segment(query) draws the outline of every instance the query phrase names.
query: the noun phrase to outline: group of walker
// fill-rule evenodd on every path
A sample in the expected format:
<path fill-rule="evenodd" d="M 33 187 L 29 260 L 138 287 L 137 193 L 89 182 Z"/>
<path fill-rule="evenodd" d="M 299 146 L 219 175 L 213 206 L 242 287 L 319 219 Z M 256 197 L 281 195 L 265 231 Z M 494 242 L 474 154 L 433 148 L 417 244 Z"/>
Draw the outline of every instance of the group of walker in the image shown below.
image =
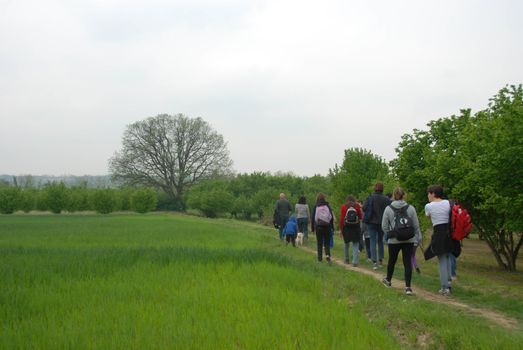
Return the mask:
<path fill-rule="evenodd" d="M 383 194 L 384 186 L 380 181 L 374 185 L 374 191 L 363 204 L 350 194 L 341 208 L 338 225 L 339 235 L 344 241 L 344 260 L 346 264 L 351 263 L 349 251 L 352 242 L 352 265 L 356 267 L 359 263 L 359 254 L 363 249 L 364 243 L 368 262 L 372 263 L 373 271 L 383 266 L 384 254 L 384 242 L 388 245 L 388 253 L 387 272 L 382 282 L 386 287 L 390 287 L 399 253 L 401 250 L 404 269 L 405 291 L 406 295 L 412 295 L 411 281 L 413 268 L 419 273 L 420 271 L 416 261 L 416 251 L 423 241 L 416 209 L 406 201 L 406 192 L 400 187 L 396 187 L 390 198 Z M 311 212 L 304 196 L 301 197 L 295 207 L 295 216 L 291 216 L 292 208 L 284 193 L 281 193 L 275 207 L 275 224 L 279 229 L 279 236 L 282 242 L 285 238 L 287 244 L 291 243 L 295 246 L 296 234 L 301 231 L 306 242 L 308 238 L 308 224 L 310 218 L 311 232 L 316 233 L 317 249 L 317 261 L 322 262 L 324 251 L 326 260 L 329 264 L 331 260 L 330 252 L 336 219 L 324 193 L 318 193 L 314 207 Z M 430 218 L 433 226 L 433 232 L 430 243 L 424 252 L 425 260 L 437 256 L 441 286 L 439 293 L 443 295 L 451 295 L 451 281 L 455 274 L 455 257 L 453 253 L 453 243 L 450 235 L 449 218 L 451 207 L 449 201 L 443 198 L 443 188 L 437 184 L 427 188 L 428 203 L 425 207 L 425 215 Z"/>

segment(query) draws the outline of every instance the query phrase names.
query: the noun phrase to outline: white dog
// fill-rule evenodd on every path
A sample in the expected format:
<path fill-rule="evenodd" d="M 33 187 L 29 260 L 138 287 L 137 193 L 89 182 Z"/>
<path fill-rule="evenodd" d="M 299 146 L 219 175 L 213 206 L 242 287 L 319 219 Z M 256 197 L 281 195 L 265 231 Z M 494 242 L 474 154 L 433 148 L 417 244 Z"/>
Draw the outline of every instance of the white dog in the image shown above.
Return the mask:
<path fill-rule="evenodd" d="M 304 235 L 302 232 L 298 232 L 297 234 L 296 243 L 297 245 L 301 245 L 302 247 L 303 243 L 303 239 Z"/>

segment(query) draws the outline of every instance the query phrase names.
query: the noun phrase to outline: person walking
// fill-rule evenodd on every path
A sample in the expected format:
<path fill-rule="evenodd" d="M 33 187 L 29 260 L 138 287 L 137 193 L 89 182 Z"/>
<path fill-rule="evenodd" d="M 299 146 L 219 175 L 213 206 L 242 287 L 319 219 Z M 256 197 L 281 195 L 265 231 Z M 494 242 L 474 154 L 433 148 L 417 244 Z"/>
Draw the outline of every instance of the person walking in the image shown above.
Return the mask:
<path fill-rule="evenodd" d="M 296 239 L 298 231 L 298 227 L 296 218 L 293 216 L 291 216 L 288 221 L 284 229 L 284 233 L 286 237 L 286 245 L 287 245 L 291 242 L 294 247 L 296 247 Z"/>
<path fill-rule="evenodd" d="M 343 238 L 345 245 L 344 249 L 345 257 L 344 262 L 348 265 L 350 261 L 349 254 L 350 243 L 352 242 L 353 246 L 353 256 L 352 263 L 354 267 L 358 266 L 359 260 L 359 248 L 361 231 L 360 224 L 362 217 L 362 212 L 360 206 L 352 195 L 348 195 L 345 202 L 342 206 L 340 211 L 339 230 L 339 235 Z"/>
<path fill-rule="evenodd" d="M 298 202 L 295 206 L 295 212 L 297 220 L 298 232 L 302 232 L 304 240 L 307 241 L 308 239 L 308 226 L 310 214 L 310 210 L 305 197 L 301 196 L 298 201 Z"/>
<path fill-rule="evenodd" d="M 317 246 L 317 258 L 320 263 L 322 261 L 323 249 L 324 247 L 327 262 L 331 263 L 330 250 L 330 233 L 334 228 L 334 223 L 332 210 L 327 202 L 324 194 L 320 192 L 317 196 L 316 200 L 316 204 L 312 212 L 311 221 L 311 232 L 316 232 Z"/>
<path fill-rule="evenodd" d="M 370 238 L 370 245 L 371 257 L 373 264 L 373 269 L 376 270 L 382 266 L 384 256 L 383 231 L 381 225 L 382 223 L 383 213 L 386 207 L 391 203 L 389 198 L 383 195 L 384 186 L 382 182 L 377 182 L 374 187 L 374 193 L 367 198 L 363 207 L 364 213 L 364 220 L 367 224 Z M 375 249 L 377 245 L 378 249 Z"/>
<path fill-rule="evenodd" d="M 387 275 L 382 281 L 385 286 L 390 287 L 392 278 L 399 253 L 401 250 L 404 269 L 405 291 L 406 295 L 412 295 L 411 281 L 412 277 L 412 267 L 411 258 L 414 245 L 421 241 L 422 236 L 419 225 L 419 221 L 414 207 L 405 201 L 405 191 L 400 187 L 396 187 L 393 192 L 393 201 L 384 211 L 381 225 L 385 234 L 388 246 L 389 256 L 387 267 Z"/>
<path fill-rule="evenodd" d="M 450 235 L 449 219 L 450 213 L 450 205 L 449 201 L 443 198 L 443 188 L 439 185 L 430 185 L 427 190 L 428 202 L 425 206 L 425 213 L 431 220 L 433 227 L 433 232 L 430 243 L 425 252 L 425 259 L 428 260 L 437 255 L 438 262 L 441 288 L 438 293 L 449 296 L 451 293 L 451 263 L 452 241 Z"/>
<path fill-rule="evenodd" d="M 291 206 L 289 202 L 286 198 L 284 193 L 280 193 L 279 198 L 275 205 L 275 212 L 277 212 L 279 220 L 279 232 L 280 240 L 282 240 L 283 242 L 284 236 L 284 229 L 286 224 L 289 219 L 290 214 L 292 210 Z"/>

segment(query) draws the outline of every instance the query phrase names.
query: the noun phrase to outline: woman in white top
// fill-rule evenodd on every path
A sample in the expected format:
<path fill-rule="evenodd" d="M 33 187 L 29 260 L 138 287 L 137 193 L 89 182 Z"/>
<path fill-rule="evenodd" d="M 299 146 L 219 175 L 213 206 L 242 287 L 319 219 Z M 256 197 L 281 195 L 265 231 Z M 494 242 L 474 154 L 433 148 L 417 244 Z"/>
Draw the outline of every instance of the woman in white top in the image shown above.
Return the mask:
<path fill-rule="evenodd" d="M 297 220 L 298 227 L 298 231 L 303 233 L 304 240 L 308 240 L 308 225 L 309 221 L 310 213 L 309 207 L 304 196 L 301 196 L 298 202 L 295 206 L 295 212 Z"/>
<path fill-rule="evenodd" d="M 427 259 L 437 255 L 438 261 L 441 286 L 440 294 L 446 295 L 450 295 L 451 267 L 450 255 L 452 251 L 452 244 L 450 234 L 449 220 L 450 216 L 450 205 L 449 201 L 443 198 L 443 188 L 439 185 L 431 185 L 427 190 L 429 203 L 425 207 L 425 213 L 431 219 L 433 227 L 433 232 L 430 244 L 425 253 Z"/>

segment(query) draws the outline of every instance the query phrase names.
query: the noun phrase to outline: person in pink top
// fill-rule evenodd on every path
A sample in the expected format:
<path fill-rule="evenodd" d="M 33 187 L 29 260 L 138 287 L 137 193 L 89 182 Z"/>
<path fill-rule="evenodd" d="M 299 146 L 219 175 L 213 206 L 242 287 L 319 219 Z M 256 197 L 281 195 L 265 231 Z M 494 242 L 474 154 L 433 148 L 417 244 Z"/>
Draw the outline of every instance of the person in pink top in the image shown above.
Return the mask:
<path fill-rule="evenodd" d="M 353 253 L 352 264 L 356 267 L 359 262 L 359 249 L 361 230 L 360 223 L 362 219 L 362 212 L 361 207 L 353 196 L 347 196 L 345 204 L 343 204 L 340 211 L 339 228 L 339 235 L 343 238 L 345 245 L 345 263 L 349 265 L 349 252 L 350 244 L 352 241 L 353 247 Z"/>

